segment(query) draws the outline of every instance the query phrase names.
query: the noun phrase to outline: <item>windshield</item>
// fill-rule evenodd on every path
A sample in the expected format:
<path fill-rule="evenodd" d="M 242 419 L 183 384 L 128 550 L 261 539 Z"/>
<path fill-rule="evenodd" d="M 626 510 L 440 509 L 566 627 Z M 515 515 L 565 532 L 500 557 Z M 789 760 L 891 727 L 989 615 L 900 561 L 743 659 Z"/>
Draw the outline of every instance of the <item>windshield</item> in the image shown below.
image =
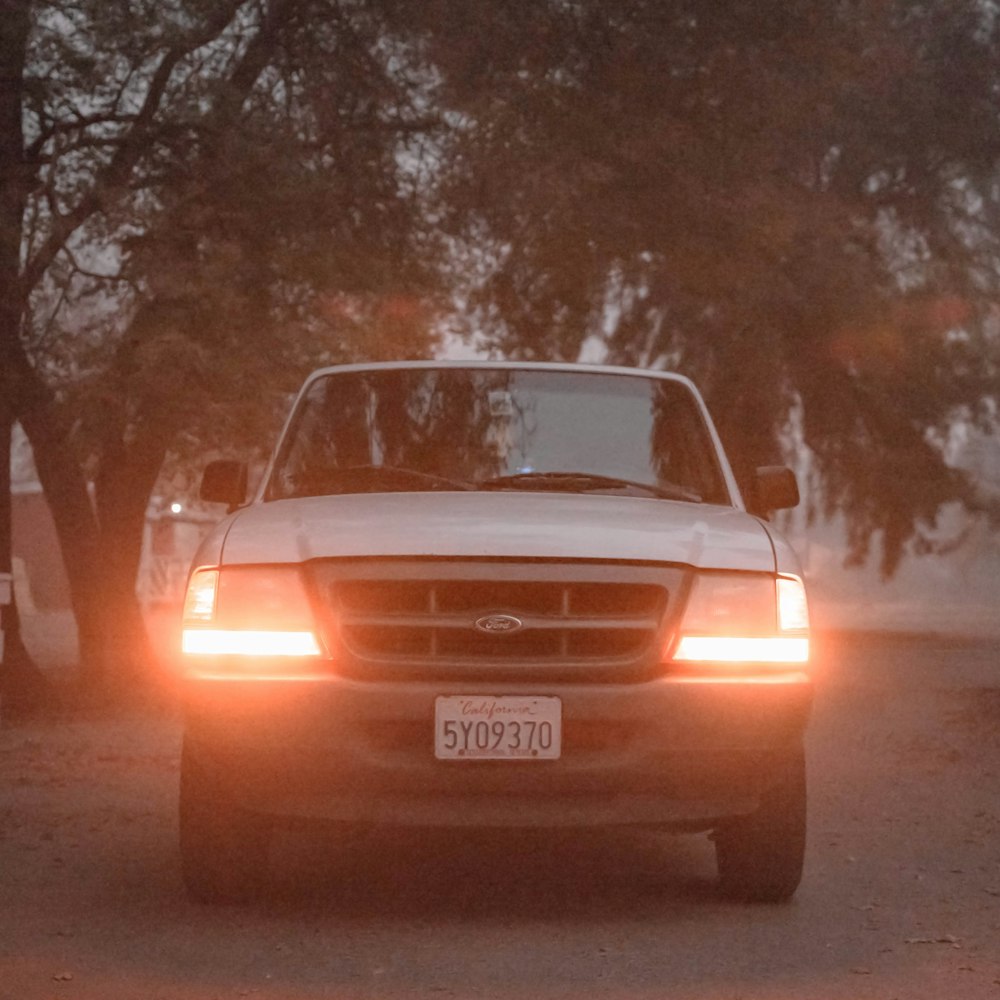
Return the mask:
<path fill-rule="evenodd" d="M 317 379 L 304 397 L 279 450 L 266 492 L 266 499 L 341 493 L 478 489 L 497 489 L 619 493 L 728 504 L 729 500 L 711 438 L 692 394 L 682 383 L 639 376 L 519 369 L 418 368 L 339 372 Z"/>

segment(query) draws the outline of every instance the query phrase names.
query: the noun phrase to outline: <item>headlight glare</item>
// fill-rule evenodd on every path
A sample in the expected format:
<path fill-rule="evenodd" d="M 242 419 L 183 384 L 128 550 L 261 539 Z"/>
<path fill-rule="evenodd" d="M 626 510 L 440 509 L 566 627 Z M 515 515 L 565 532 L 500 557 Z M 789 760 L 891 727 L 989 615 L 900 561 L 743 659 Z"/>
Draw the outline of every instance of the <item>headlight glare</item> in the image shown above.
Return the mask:
<path fill-rule="evenodd" d="M 188 587 L 183 616 L 182 652 L 194 656 L 253 658 L 316 657 L 322 655 L 311 601 L 300 569 L 295 566 L 239 566 L 220 568 L 200 568 L 193 573 Z"/>
<path fill-rule="evenodd" d="M 677 639 L 671 658 L 674 662 L 725 666 L 748 665 L 784 667 L 805 664 L 809 658 L 808 615 L 804 585 L 798 577 L 746 573 L 742 574 L 705 572 L 695 577 L 682 618 Z"/>
<path fill-rule="evenodd" d="M 207 629 L 184 629 L 182 640 L 182 650 L 187 654 L 219 656 L 224 655 L 279 657 L 289 656 L 297 657 L 320 655 L 320 650 L 313 632 L 301 631 L 246 630 Z"/>

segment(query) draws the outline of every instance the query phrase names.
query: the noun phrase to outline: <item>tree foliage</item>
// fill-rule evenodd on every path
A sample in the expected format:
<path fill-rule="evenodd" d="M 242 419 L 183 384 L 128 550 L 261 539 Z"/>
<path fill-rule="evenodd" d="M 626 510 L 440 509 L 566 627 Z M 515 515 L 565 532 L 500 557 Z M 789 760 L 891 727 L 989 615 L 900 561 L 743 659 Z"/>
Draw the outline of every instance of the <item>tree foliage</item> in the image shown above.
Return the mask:
<path fill-rule="evenodd" d="M 278 399 L 317 361 L 430 353 L 446 289 L 466 330 L 497 353 L 546 359 L 588 357 L 686 370 L 704 387 L 742 475 L 796 441 L 809 447 L 825 513 L 845 512 L 853 557 L 863 559 L 878 536 L 886 574 L 951 499 L 977 505 L 972 483 L 945 461 L 943 443 L 956 419 L 991 424 L 997 392 L 1000 20 L 982 0 L 768 0 L 704 4 L 688 0 L 422 0 L 0 0 L 0 424 L 17 417 L 27 429 L 64 547 L 86 656 L 99 663 L 117 645 L 133 585 L 145 505 L 166 455 L 260 438 Z M 0 569 L 10 559 L 0 523 Z"/>
<path fill-rule="evenodd" d="M 600 342 L 609 361 L 676 366 L 701 382 L 743 474 L 773 457 L 791 433 L 810 448 L 825 511 L 846 513 L 853 557 L 865 558 L 872 538 L 881 535 L 883 571 L 892 573 L 908 541 L 931 527 L 942 504 L 955 499 L 976 505 L 967 477 L 946 465 L 940 444 L 955 419 L 988 420 L 997 391 L 997 181 L 1000 27 L 991 8 L 978 2 L 701 3 L 651 0 L 490 4 L 490 31 L 477 29 L 483 6 L 440 0 L 427 7 L 433 49 L 447 81 L 443 98 L 464 115 L 449 173 L 450 222 L 478 269 L 469 288 L 477 325 L 498 352 L 571 359 Z"/>
<path fill-rule="evenodd" d="M 426 353 L 432 334 L 434 242 L 423 223 L 423 189 L 399 156 L 413 134 L 434 128 L 433 116 L 417 110 L 429 83 L 395 37 L 388 6 L 346 0 L 179 0 L 169 3 L 7 0 L 23 30 L 2 52 L 23 133 L 5 149 L 1 166 L 17 196 L 4 231 L 6 259 L 21 259 L 3 278 L 8 311 L 0 328 L 14 412 L 28 433 L 67 559 L 83 652 L 93 677 L 138 665 L 142 629 L 134 592 L 146 505 L 165 457 L 179 440 L 234 443 L 273 423 L 274 402 L 315 362 L 378 352 Z"/>

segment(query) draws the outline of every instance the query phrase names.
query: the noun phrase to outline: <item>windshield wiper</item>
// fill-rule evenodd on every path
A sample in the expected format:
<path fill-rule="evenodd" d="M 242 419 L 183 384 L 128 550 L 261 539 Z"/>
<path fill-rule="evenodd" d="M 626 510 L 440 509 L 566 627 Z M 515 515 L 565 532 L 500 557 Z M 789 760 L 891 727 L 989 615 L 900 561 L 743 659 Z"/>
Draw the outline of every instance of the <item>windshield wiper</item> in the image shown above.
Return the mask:
<path fill-rule="evenodd" d="M 675 484 L 651 484 L 628 479 L 585 472 L 554 472 L 528 472 L 495 477 L 478 483 L 479 489 L 547 489 L 569 492 L 592 492 L 610 488 L 622 488 L 640 490 L 646 494 L 660 498 L 702 503 L 702 497 L 697 493 Z"/>
<path fill-rule="evenodd" d="M 413 469 L 393 466 L 368 464 L 325 469 L 310 473 L 302 484 L 292 492 L 292 496 L 310 496 L 340 493 L 355 493 L 378 492 L 394 484 L 398 491 L 405 491 L 407 483 L 412 488 L 467 491 L 476 488 L 471 483 Z"/>

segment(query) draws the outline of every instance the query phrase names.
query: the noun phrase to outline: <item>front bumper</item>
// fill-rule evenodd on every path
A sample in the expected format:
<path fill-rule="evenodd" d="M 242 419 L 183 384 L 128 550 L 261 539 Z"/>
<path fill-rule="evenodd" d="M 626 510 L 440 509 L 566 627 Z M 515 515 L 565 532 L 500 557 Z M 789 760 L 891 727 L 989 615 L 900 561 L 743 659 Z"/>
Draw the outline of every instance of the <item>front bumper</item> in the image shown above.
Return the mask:
<path fill-rule="evenodd" d="M 807 674 L 722 679 L 670 677 L 630 684 L 524 684 L 363 682 L 335 676 L 306 680 L 193 680 L 186 682 L 186 745 L 201 767 L 215 771 L 232 799 L 244 808 L 276 818 L 309 818 L 361 824 L 463 827 L 576 827 L 638 824 L 693 829 L 708 828 L 721 818 L 751 812 L 788 755 L 800 749 L 812 699 L 812 686 Z M 557 761 L 440 761 L 434 755 L 434 703 L 437 695 L 555 695 L 562 700 L 562 754 Z"/>

